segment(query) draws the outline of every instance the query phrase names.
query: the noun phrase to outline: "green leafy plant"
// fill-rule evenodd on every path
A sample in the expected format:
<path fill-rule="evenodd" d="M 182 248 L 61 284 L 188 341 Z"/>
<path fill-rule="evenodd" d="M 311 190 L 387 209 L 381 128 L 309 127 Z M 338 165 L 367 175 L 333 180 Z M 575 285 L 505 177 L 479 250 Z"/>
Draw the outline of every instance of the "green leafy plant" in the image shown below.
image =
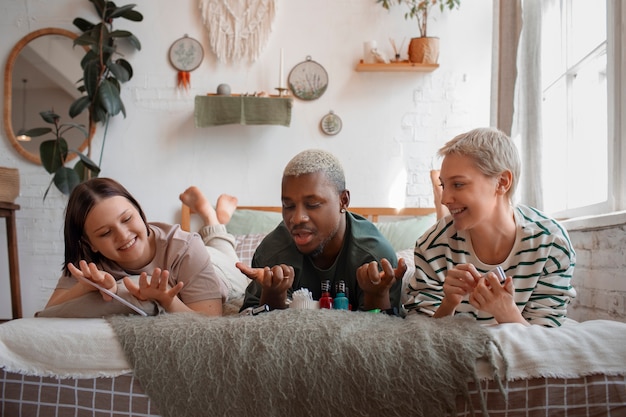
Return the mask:
<path fill-rule="evenodd" d="M 64 138 L 64 134 L 73 129 L 77 129 L 87 138 L 89 135 L 84 125 L 73 123 L 61 123 L 61 117 L 52 111 L 43 111 L 39 113 L 45 123 L 53 125 L 53 128 L 49 127 L 40 127 L 27 130 L 25 134 L 31 137 L 37 137 L 52 133 L 55 139 L 50 139 L 43 141 L 40 145 L 40 155 L 43 165 L 47 172 L 53 175 L 51 181 L 44 194 L 44 201 L 53 183 L 63 194 L 69 194 L 73 188 L 81 182 L 88 178 L 97 176 L 101 169 L 88 157 L 77 150 L 69 149 L 67 142 Z M 67 167 L 66 163 L 71 153 L 76 153 L 79 158 L 78 162 L 71 168 Z"/>
<path fill-rule="evenodd" d="M 144 20 L 142 14 L 134 10 L 135 4 L 131 4 L 118 7 L 114 2 L 102 0 L 88 0 L 93 4 L 100 19 L 98 23 L 94 23 L 82 18 L 74 19 L 73 24 L 84 33 L 74 41 L 74 45 L 81 45 L 89 48 L 80 64 L 83 70 L 83 83 L 78 89 L 87 94 L 74 102 L 70 109 L 70 116 L 74 117 L 89 108 L 91 121 L 107 123 L 110 117 L 122 113 L 126 115 L 125 109 L 120 95 L 121 84 L 130 80 L 134 74 L 131 64 L 117 51 L 117 40 L 124 40 L 135 49 L 140 50 L 141 45 L 138 39 L 130 32 L 126 30 L 113 30 L 114 19 L 121 18 L 137 22 Z"/>
<path fill-rule="evenodd" d="M 404 5 L 410 10 L 405 13 L 405 19 L 416 19 L 417 21 L 420 34 L 420 37 L 428 37 L 427 30 L 428 19 L 432 8 L 433 7 L 438 5 L 441 12 L 445 11 L 446 8 L 450 10 L 460 7 L 460 0 L 376 0 L 376 2 L 381 4 L 388 11 L 393 4 Z"/>
<path fill-rule="evenodd" d="M 85 48 L 86 52 L 81 62 L 83 73 L 78 90 L 84 94 L 72 103 L 69 110 L 70 117 L 74 118 L 85 110 L 89 111 L 89 131 L 92 131 L 92 126 L 99 123 L 105 126 L 99 163 L 95 165 L 91 160 L 91 136 L 87 134 L 87 156 L 75 151 L 80 157 L 80 161 L 71 169 L 65 166 L 68 153 L 67 144 L 61 135 L 64 126 L 78 129 L 76 124 L 60 124 L 58 115 L 51 112 L 40 113 L 46 122 L 55 124 L 57 138 L 51 143 L 41 145 L 40 154 L 44 168 L 53 175 L 53 182 L 63 194 L 69 194 L 73 188 L 81 182 L 99 173 L 110 118 L 121 113 L 126 117 L 126 112 L 121 97 L 121 84 L 130 80 L 133 75 L 133 68 L 118 50 L 118 42 L 124 42 L 135 50 L 142 49 L 139 40 L 128 30 L 114 30 L 113 25 L 115 19 L 121 18 L 138 23 L 143 20 L 143 15 L 135 10 L 135 4 L 117 6 L 113 1 L 99 0 L 89 0 L 95 8 L 99 21 L 93 23 L 83 18 L 75 18 L 73 24 L 83 33 L 74 40 L 74 44 Z"/>

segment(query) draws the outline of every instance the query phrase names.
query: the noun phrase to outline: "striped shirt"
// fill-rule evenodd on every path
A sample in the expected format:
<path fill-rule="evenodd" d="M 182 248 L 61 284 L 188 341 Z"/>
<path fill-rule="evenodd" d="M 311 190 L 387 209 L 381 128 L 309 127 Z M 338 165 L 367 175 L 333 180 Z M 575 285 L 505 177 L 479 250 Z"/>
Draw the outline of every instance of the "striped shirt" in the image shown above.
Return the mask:
<path fill-rule="evenodd" d="M 524 318 L 531 324 L 536 324 L 552 327 L 560 326 L 566 318 L 567 306 L 576 293 L 571 284 L 571 280 L 575 265 L 575 253 L 566 230 L 554 219 L 533 208 L 519 205 L 514 208 L 514 217 L 516 224 L 516 237 L 514 245 L 506 260 L 500 265 L 508 276 L 512 276 L 515 289 L 514 299 Z M 407 289 L 409 300 L 404 306 L 409 309 L 413 309 L 432 316 L 444 298 L 443 285 L 447 271 L 459 264 L 472 263 L 480 273 L 485 273 L 497 266 L 483 263 L 475 254 L 468 231 L 456 231 L 452 217 L 446 216 L 423 234 L 418 240 L 414 251 L 416 268 L 415 275 L 410 279 Z M 474 316 L 481 324 L 493 324 L 497 323 L 493 316 L 470 305 L 467 294 L 455 312 Z"/>

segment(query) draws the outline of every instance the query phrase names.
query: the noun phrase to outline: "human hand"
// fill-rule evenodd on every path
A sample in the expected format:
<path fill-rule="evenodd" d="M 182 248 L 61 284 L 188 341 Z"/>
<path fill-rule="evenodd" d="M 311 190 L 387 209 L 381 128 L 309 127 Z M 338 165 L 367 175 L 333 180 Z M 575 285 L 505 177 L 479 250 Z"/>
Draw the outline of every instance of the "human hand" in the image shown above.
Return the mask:
<path fill-rule="evenodd" d="M 155 268 L 149 279 L 146 272 L 141 273 L 137 284 L 128 277 L 124 277 L 124 283 L 129 292 L 138 299 L 143 301 L 148 300 L 153 300 L 158 302 L 161 306 L 167 310 L 183 287 L 185 283 L 179 282 L 173 287 L 169 287 L 169 271 Z"/>
<path fill-rule="evenodd" d="M 80 269 L 75 266 L 71 263 L 68 264 L 68 269 L 74 278 L 75 277 L 78 281 L 77 285 L 81 286 L 85 293 L 92 291 L 97 291 L 97 289 L 85 282 L 83 282 L 81 278 L 91 281 L 112 292 L 117 294 L 117 283 L 113 276 L 106 272 L 98 269 L 94 262 L 88 263 L 82 259 L 79 263 Z M 110 301 L 113 297 L 101 291 L 100 292 L 105 301 Z"/>
<path fill-rule="evenodd" d="M 477 270 L 473 264 L 460 264 L 455 267 L 448 270 L 443 284 L 444 300 L 448 306 L 456 308 L 465 296 L 473 291 L 481 275 Z"/>
<path fill-rule="evenodd" d="M 236 266 L 244 275 L 260 284 L 262 288 L 261 299 L 261 304 L 267 304 L 272 308 L 285 308 L 288 290 L 292 287 L 295 276 L 295 272 L 292 266 L 282 264 L 271 267 L 257 268 L 250 267 L 240 262 L 236 262 Z"/>
<path fill-rule="evenodd" d="M 474 289 L 470 294 L 469 299 L 470 304 L 477 309 L 489 313 L 495 318 L 498 323 L 515 322 L 525 321 L 515 303 L 514 296 L 515 289 L 513 283 L 512 277 L 506 277 L 505 281 L 501 283 L 495 273 L 489 272 L 488 274 L 480 278 Z"/>
<path fill-rule="evenodd" d="M 391 264 L 387 259 L 383 258 L 381 264 L 382 271 L 379 271 L 377 261 L 372 261 L 360 266 L 356 271 L 356 277 L 360 288 L 367 293 L 382 293 L 389 290 L 397 280 L 401 280 L 407 269 L 406 261 L 401 257 L 398 261 L 398 266 L 394 269 Z"/>

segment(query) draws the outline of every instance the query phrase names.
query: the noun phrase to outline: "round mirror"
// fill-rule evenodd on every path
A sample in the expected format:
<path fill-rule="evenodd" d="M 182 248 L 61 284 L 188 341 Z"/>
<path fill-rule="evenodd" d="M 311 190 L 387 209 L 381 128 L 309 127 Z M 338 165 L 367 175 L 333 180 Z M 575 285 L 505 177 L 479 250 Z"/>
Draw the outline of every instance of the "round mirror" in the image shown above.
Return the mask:
<path fill-rule="evenodd" d="M 31 138 L 20 135 L 22 131 L 40 127 L 54 127 L 44 121 L 38 113 L 52 110 L 61 117 L 61 123 L 74 123 L 83 125 L 89 130 L 87 139 L 79 129 L 70 129 L 63 136 L 70 149 L 76 149 L 82 152 L 87 146 L 95 131 L 95 124 L 89 124 L 89 112 L 83 112 L 72 120 L 69 115 L 69 109 L 72 102 L 82 95 L 77 88 L 77 82 L 83 77 L 80 62 L 85 53 L 85 49 L 73 46 L 73 41 L 78 35 L 72 32 L 58 28 L 45 28 L 31 33 L 22 38 L 11 51 L 6 64 L 4 82 L 4 122 L 6 133 L 11 143 L 18 153 L 31 162 L 41 164 L 39 153 L 39 146 L 42 141 L 55 138 L 52 134 Z"/>

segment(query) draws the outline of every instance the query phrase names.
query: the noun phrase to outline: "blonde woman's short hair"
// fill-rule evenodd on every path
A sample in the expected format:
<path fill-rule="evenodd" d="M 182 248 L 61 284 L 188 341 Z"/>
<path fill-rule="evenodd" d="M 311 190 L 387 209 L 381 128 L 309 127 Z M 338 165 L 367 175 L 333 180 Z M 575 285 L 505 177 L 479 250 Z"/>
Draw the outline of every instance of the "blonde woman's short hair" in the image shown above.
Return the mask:
<path fill-rule="evenodd" d="M 521 160 L 517 149 L 511 138 L 499 130 L 494 128 L 476 128 L 465 133 L 458 135 L 449 141 L 438 151 L 438 156 L 443 157 L 452 154 L 467 156 L 471 158 L 475 163 L 477 168 L 485 175 L 491 177 L 496 177 L 508 169 L 512 174 L 512 179 L 511 186 L 506 194 L 511 201 L 516 190 L 521 172 Z"/>

